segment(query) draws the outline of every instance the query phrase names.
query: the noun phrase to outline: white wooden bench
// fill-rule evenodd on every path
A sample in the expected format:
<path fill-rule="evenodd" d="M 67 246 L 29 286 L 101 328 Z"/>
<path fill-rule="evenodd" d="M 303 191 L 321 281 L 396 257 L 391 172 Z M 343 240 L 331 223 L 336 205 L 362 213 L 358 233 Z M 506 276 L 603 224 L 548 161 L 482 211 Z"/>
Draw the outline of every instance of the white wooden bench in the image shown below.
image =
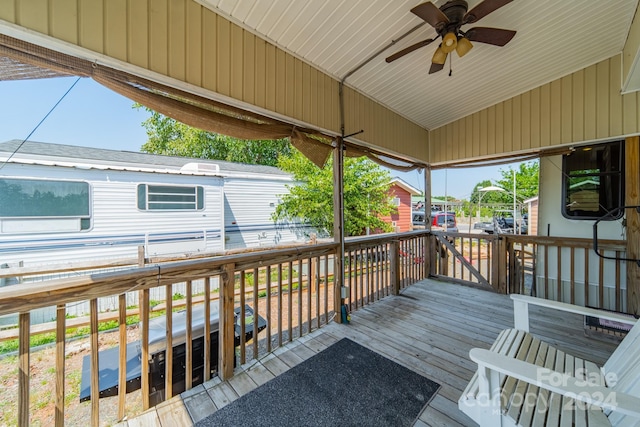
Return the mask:
<path fill-rule="evenodd" d="M 640 322 L 622 315 L 553 301 L 513 294 L 515 328 L 502 331 L 489 350 L 475 348 L 470 351 L 470 358 L 478 364 L 478 370 L 471 380 L 458 402 L 459 409 L 482 426 L 640 426 Z M 602 367 L 559 350 L 529 334 L 529 305 L 536 305 L 568 312 L 598 317 L 633 325 L 631 330 Z"/>

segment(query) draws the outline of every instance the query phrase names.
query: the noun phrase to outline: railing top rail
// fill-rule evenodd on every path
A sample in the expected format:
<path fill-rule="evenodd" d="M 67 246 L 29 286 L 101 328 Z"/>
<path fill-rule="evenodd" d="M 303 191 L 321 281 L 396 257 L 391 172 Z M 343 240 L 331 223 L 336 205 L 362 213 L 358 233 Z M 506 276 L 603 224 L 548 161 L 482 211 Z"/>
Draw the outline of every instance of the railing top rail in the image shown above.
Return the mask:
<path fill-rule="evenodd" d="M 499 236 L 503 237 L 509 241 L 517 243 L 533 243 L 543 245 L 568 247 L 593 248 L 593 240 L 584 238 L 545 236 L 515 235 L 511 234 L 500 234 Z M 626 250 L 626 241 L 622 240 L 604 239 L 598 239 L 598 246 L 604 249 L 613 250 Z"/>
<path fill-rule="evenodd" d="M 474 238 L 486 240 L 490 241 L 496 239 L 500 236 L 495 234 L 481 233 L 471 233 L 459 232 L 453 233 L 455 232 L 436 231 L 432 231 L 429 233 L 438 236 L 447 236 L 451 237 Z"/>
<path fill-rule="evenodd" d="M 415 230 L 401 233 L 387 233 L 364 236 L 345 237 L 345 247 L 351 249 L 355 247 L 365 247 L 372 246 L 396 240 L 406 240 L 429 234 L 427 230 Z"/>
<path fill-rule="evenodd" d="M 291 248 L 269 250 L 244 254 L 238 254 L 186 261 L 180 261 L 135 268 L 116 272 L 96 274 L 70 278 L 57 279 L 25 285 L 25 284 L 9 286 L 0 289 L 0 315 L 26 312 L 35 309 L 119 294 L 186 280 L 192 280 L 217 274 L 221 271 L 222 266 L 231 263 L 239 270 L 271 265 L 296 259 L 319 256 L 336 252 L 339 245 L 335 242 Z"/>

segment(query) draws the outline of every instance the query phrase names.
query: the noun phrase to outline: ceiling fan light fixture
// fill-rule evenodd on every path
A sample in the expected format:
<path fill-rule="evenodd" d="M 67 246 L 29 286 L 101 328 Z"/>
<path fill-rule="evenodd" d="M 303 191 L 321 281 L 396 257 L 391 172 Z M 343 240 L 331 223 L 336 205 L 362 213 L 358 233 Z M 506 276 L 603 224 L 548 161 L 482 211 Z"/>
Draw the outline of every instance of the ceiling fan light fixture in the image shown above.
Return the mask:
<path fill-rule="evenodd" d="M 473 48 L 473 44 L 465 37 L 461 37 L 457 42 L 456 51 L 459 57 L 463 57 L 465 55 Z"/>
<path fill-rule="evenodd" d="M 456 49 L 457 43 L 458 42 L 457 37 L 454 33 L 450 32 L 443 36 L 441 47 L 443 51 L 447 54 L 452 52 L 452 51 Z"/>
<path fill-rule="evenodd" d="M 436 50 L 432 58 L 432 63 L 443 65 L 446 62 L 447 54 L 443 49 L 441 44 Z"/>

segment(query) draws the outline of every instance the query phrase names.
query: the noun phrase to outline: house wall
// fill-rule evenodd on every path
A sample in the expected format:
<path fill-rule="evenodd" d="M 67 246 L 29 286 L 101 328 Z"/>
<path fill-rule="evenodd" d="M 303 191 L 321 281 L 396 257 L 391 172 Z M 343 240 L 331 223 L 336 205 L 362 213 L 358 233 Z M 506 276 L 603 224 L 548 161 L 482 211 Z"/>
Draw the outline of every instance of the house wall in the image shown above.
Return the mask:
<path fill-rule="evenodd" d="M 429 159 L 433 165 L 465 160 L 495 157 L 499 155 L 525 153 L 576 143 L 617 138 L 640 132 L 640 95 L 636 92 L 621 94 L 622 55 L 617 55 L 557 80 L 531 90 L 434 130 L 430 134 Z"/>
<path fill-rule="evenodd" d="M 397 212 L 382 218 L 382 220 L 390 224 L 395 221 L 396 226 L 394 231 L 399 232 L 412 231 L 412 216 L 411 214 L 412 210 L 411 195 L 408 191 L 395 184 L 390 187 L 389 192 L 391 197 L 399 199 L 399 204 L 397 207 Z"/>
<path fill-rule="evenodd" d="M 538 216 L 539 204 L 539 200 L 538 198 L 529 203 L 528 209 L 528 235 L 538 235 L 538 222 L 539 214 Z"/>
<path fill-rule="evenodd" d="M 231 101 L 241 107 L 278 117 L 337 135 L 341 133 L 340 125 L 338 80 L 324 73 L 191 0 L 128 1 L 124 0 L 4 0 L 0 9 L 0 19 L 18 26 L 9 28 L 0 21 L 0 32 L 76 56 L 102 63 L 153 79 L 162 79 L 165 83 L 225 102 Z M 345 128 L 366 130 L 358 138 L 364 143 L 427 162 L 428 131 L 349 87 L 344 88 Z"/>

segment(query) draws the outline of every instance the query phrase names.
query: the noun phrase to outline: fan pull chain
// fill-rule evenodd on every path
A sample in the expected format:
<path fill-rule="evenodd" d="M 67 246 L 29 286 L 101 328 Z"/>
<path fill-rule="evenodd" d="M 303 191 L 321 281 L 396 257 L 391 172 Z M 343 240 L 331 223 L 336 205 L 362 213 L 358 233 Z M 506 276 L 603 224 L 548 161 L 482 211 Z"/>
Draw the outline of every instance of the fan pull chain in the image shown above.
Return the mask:
<path fill-rule="evenodd" d="M 452 75 L 452 60 L 453 56 L 452 54 L 447 56 L 449 56 L 449 66 L 450 64 L 449 77 L 453 76 Z"/>

